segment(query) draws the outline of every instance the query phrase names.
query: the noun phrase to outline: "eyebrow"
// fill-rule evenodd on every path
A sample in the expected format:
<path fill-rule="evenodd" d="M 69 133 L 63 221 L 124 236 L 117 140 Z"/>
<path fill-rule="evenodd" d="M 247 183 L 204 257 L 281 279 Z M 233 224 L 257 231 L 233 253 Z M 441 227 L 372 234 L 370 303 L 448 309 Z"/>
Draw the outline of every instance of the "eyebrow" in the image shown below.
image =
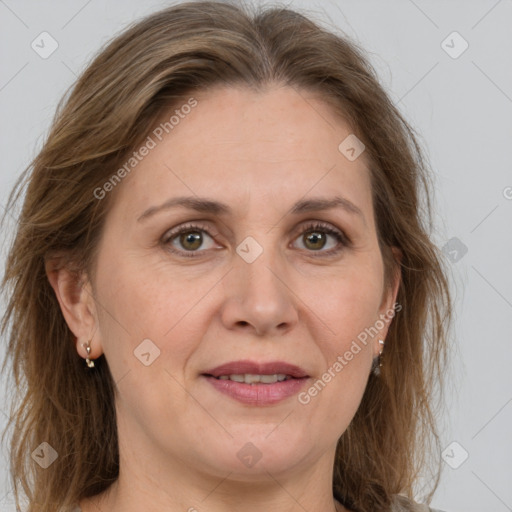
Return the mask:
<path fill-rule="evenodd" d="M 199 212 L 221 215 L 231 214 L 232 210 L 228 205 L 208 198 L 187 196 L 182 196 L 169 199 L 160 205 L 151 207 L 146 210 L 138 217 L 137 221 L 140 222 L 147 219 L 157 213 L 163 211 L 176 207 L 182 207 Z M 291 209 L 290 213 L 295 215 L 303 213 L 320 211 L 340 208 L 351 214 L 360 216 L 364 223 L 366 224 L 364 215 L 360 208 L 346 198 L 340 196 L 336 196 L 332 198 L 316 198 L 301 200 L 294 204 Z"/>

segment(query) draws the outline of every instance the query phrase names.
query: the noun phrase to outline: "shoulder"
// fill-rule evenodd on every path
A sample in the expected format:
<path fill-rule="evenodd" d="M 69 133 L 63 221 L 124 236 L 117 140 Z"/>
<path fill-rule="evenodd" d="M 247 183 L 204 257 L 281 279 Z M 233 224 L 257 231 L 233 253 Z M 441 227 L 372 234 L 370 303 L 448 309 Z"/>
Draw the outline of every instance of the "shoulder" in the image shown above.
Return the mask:
<path fill-rule="evenodd" d="M 421 504 L 414 501 L 402 495 L 394 495 L 391 510 L 391 512 L 446 512 L 441 510 L 432 508 L 425 504 Z M 77 505 L 71 508 L 61 512 L 81 512 L 81 508 Z"/>
<path fill-rule="evenodd" d="M 425 504 L 421 504 L 414 501 L 410 499 L 405 496 L 396 494 L 398 495 L 394 495 L 391 510 L 391 512 L 445 512 L 438 509 L 434 509 Z"/>

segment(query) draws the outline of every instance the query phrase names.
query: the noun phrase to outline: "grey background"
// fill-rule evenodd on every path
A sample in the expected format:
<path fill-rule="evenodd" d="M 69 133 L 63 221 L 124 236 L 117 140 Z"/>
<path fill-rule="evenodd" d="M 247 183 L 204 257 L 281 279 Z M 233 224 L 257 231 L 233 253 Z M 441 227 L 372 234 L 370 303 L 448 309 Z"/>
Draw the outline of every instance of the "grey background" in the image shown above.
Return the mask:
<path fill-rule="evenodd" d="M 453 291 L 456 304 L 455 328 L 452 335 L 452 369 L 448 381 L 446 410 L 441 419 L 445 465 L 433 506 L 451 512 L 512 512 L 512 340 L 512 167 L 512 0 L 500 0 L 439 2 L 418 0 L 368 1 L 305 0 L 288 2 L 289 6 L 305 8 L 328 27 L 341 29 L 366 49 L 390 96 L 421 136 L 436 175 L 436 220 L 435 243 L 444 248 L 453 274 Z M 0 0 L 0 131 L 0 208 L 15 180 L 41 146 L 58 101 L 100 46 L 131 22 L 170 3 L 161 1 L 120 0 L 105 2 L 97 0 L 52 1 Z M 5 445 L 0 454 L 0 510 L 14 511 L 9 490 Z M 59 43 L 56 51 L 45 60 L 32 49 L 31 44 L 45 30 Z M 4 395 L 0 394 L 0 429 L 4 426 L 8 414 Z M 465 53 L 453 58 L 463 47 L 463 40 L 449 35 L 456 30 L 469 45 Z M 2 233 L 2 265 L 4 260 L 6 233 Z M 0 357 L 6 346 L 2 339 Z"/>

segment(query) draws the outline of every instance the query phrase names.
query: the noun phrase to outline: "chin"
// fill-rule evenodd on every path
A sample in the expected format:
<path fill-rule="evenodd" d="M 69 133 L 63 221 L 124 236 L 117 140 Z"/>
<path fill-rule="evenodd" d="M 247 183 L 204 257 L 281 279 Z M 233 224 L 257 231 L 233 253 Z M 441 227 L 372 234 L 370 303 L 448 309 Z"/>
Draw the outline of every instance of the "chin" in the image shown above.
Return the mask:
<path fill-rule="evenodd" d="M 258 426 L 256 430 L 253 425 L 239 426 L 235 429 L 227 430 L 234 436 L 220 443 L 218 438 L 212 441 L 215 446 L 211 451 L 216 454 L 214 463 L 223 472 L 232 472 L 231 477 L 241 481 L 254 481 L 255 476 L 260 475 L 263 481 L 268 481 L 269 473 L 273 475 L 290 472 L 294 467 L 307 463 L 313 450 L 313 446 L 307 447 L 312 443 L 311 436 L 307 436 L 293 428 L 286 428 L 282 425 L 272 424 L 264 427 Z M 318 451 L 319 439 L 314 451 Z"/>

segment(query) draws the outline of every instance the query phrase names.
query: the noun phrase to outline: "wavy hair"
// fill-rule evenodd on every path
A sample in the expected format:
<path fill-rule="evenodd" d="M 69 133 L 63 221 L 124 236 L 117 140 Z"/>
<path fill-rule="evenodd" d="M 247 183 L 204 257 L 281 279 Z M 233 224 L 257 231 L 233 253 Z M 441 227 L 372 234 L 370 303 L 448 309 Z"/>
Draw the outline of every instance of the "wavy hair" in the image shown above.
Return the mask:
<path fill-rule="evenodd" d="M 37 155 L 20 176 L 8 199 L 8 213 L 24 198 L 8 253 L 2 286 L 7 305 L 0 329 L 7 344 L 3 371 L 9 365 L 14 385 L 9 424 L 11 476 L 18 510 L 22 490 L 28 501 L 28 512 L 54 512 L 107 489 L 118 477 L 119 458 L 115 411 L 115 386 L 104 355 L 97 360 L 95 372 L 88 371 L 75 349 L 76 340 L 65 321 L 44 269 L 47 261 L 58 261 L 80 275 L 94 276 L 97 246 L 114 194 L 98 200 L 94 193 L 142 142 L 161 115 L 194 92 L 217 86 L 248 87 L 258 92 L 276 84 L 292 86 L 295 90 L 317 92 L 348 124 L 365 146 L 370 171 L 375 222 L 388 286 L 395 272 L 402 274 L 397 300 L 402 309 L 392 320 L 386 341 L 381 376 L 371 374 L 356 415 L 337 443 L 333 480 L 333 496 L 352 511 L 388 512 L 396 493 L 413 498 L 415 483 L 427 467 L 432 485 L 428 503 L 439 483 L 441 467 L 437 418 L 444 370 L 448 362 L 448 337 L 452 308 L 447 274 L 440 251 L 432 240 L 432 177 L 418 136 L 387 95 L 363 50 L 346 36 L 321 26 L 310 16 L 279 6 L 253 9 L 227 2 L 196 1 L 173 5 L 132 24 L 104 46 L 59 103 L 49 133 Z M 31 453 L 44 440 L 60 455 L 47 471 L 33 464 Z M 402 261 L 396 262 L 390 250 L 394 246 L 402 250 Z"/>

